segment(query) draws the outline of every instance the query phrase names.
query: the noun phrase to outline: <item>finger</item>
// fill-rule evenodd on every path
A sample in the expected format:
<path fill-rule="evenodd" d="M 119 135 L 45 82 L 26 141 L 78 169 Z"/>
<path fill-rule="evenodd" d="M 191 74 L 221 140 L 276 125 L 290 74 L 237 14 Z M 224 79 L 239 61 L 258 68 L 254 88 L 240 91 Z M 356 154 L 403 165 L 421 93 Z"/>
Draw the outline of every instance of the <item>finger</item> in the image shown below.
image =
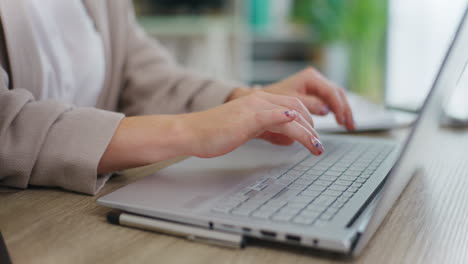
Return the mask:
<path fill-rule="evenodd" d="M 299 123 L 307 129 L 308 129 L 311 134 L 312 134 L 317 138 L 319 138 L 319 136 L 315 129 L 314 128 L 306 119 L 300 112 L 294 111 L 295 116 L 294 120 Z M 277 107 L 276 105 L 272 104 L 272 107 Z M 308 112 L 307 115 L 310 119 L 310 115 Z M 285 113 L 288 110 L 284 109 Z"/>
<path fill-rule="evenodd" d="M 289 109 L 293 109 L 297 111 L 302 114 L 302 116 L 307 120 L 305 121 L 309 122 L 312 127 L 314 126 L 313 121 L 309 113 L 309 111 L 305 106 L 298 98 L 289 96 L 279 95 L 269 93 L 265 92 L 258 94 L 263 97 L 263 98 L 276 105 L 279 105 L 285 107 Z"/>
<path fill-rule="evenodd" d="M 296 140 L 292 139 L 291 138 L 281 134 L 267 131 L 258 137 L 269 142 L 276 145 L 280 145 L 285 146 L 292 145 L 295 141 Z"/>
<path fill-rule="evenodd" d="M 286 123 L 291 122 L 297 118 L 299 118 L 299 113 L 295 110 L 286 110 L 282 108 L 275 108 L 275 109 L 256 112 L 254 116 L 255 118 L 254 123 L 253 121 L 251 129 L 252 133 L 257 133 L 260 131 L 265 131 L 270 127 L 275 126 Z"/>
<path fill-rule="evenodd" d="M 315 155 L 320 155 L 323 153 L 324 149 L 321 143 L 309 130 L 304 127 L 296 121 L 292 121 L 294 122 L 285 123 L 278 126 L 274 128 L 272 132 L 276 133 L 280 133 L 286 136 L 298 141 L 303 145 L 310 151 Z"/>
<path fill-rule="evenodd" d="M 345 107 L 345 125 L 348 130 L 355 130 L 355 125 L 352 110 L 347 99 L 346 94 L 343 89 L 339 89 L 339 92 Z"/>
<path fill-rule="evenodd" d="M 304 117 L 301 113 L 298 113 L 298 117 L 295 120 L 307 129 L 310 130 L 308 131 L 314 135 L 314 137 L 319 138 L 319 136 L 315 129 L 311 126 L 311 125 Z M 308 116 L 310 117 L 310 115 L 308 112 L 307 115 Z"/>
<path fill-rule="evenodd" d="M 337 87 L 333 84 L 324 78 L 321 74 L 311 68 L 304 71 L 305 81 L 307 92 L 316 95 L 327 104 L 334 113 L 337 123 L 344 125 L 345 123 L 345 107 L 340 94 Z"/>
<path fill-rule="evenodd" d="M 312 114 L 319 115 L 323 115 L 321 116 L 327 115 L 330 111 L 330 109 L 322 100 L 315 96 L 305 95 L 307 96 L 301 96 L 300 99 Z"/>
<path fill-rule="evenodd" d="M 282 108 L 275 108 L 277 109 L 267 110 L 261 111 L 256 113 L 255 124 L 261 127 L 253 128 L 252 131 L 254 133 L 258 132 L 259 128 L 262 129 L 267 130 L 272 127 L 282 124 L 290 122 L 294 120 L 300 124 L 305 129 L 315 138 L 319 139 L 318 133 L 314 129 L 304 118 L 300 113 L 294 110 L 286 110 Z"/>

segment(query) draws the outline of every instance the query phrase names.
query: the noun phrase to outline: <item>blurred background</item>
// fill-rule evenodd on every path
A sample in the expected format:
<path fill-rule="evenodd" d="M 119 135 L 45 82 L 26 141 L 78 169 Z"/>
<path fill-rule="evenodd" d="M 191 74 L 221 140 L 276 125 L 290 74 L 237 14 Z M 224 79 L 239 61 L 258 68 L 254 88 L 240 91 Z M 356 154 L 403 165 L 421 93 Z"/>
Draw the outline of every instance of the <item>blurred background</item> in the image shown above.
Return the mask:
<path fill-rule="evenodd" d="M 247 84 L 268 84 L 282 79 L 311 65 L 317 68 L 330 79 L 351 91 L 359 94 L 372 101 L 407 110 L 418 110 L 431 85 L 458 23 L 467 4 L 468 0 L 262 0 L 134 0 L 138 19 L 142 26 L 168 48 L 182 65 L 217 78 L 241 81 Z"/>

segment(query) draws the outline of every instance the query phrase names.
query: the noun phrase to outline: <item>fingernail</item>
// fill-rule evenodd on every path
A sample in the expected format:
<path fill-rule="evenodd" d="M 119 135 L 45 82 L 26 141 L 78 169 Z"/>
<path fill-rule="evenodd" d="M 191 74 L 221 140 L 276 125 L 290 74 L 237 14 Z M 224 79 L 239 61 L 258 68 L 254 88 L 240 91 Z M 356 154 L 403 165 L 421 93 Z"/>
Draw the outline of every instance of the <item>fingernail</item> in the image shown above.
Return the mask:
<path fill-rule="evenodd" d="M 346 118 L 344 115 L 342 119 L 342 124 L 345 125 L 346 123 Z"/>
<path fill-rule="evenodd" d="M 287 110 L 289 111 L 285 111 L 284 113 L 287 117 L 294 118 L 297 116 L 297 112 L 294 110 Z"/>
<path fill-rule="evenodd" d="M 319 151 L 319 155 L 323 153 L 324 151 L 323 145 L 322 144 L 316 137 L 312 137 L 312 142 L 315 147 Z"/>
<path fill-rule="evenodd" d="M 329 113 L 330 111 L 329 107 L 325 106 L 323 106 L 320 111 L 321 116 L 322 115 L 325 115 Z"/>

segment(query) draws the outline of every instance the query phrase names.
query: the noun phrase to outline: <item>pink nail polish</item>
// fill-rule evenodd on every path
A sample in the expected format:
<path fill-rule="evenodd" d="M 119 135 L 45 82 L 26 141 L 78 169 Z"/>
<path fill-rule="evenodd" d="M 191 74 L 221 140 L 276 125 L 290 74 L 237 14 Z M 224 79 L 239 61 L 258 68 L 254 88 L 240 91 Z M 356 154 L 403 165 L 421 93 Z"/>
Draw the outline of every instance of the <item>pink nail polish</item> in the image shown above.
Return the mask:
<path fill-rule="evenodd" d="M 289 111 L 285 111 L 284 113 L 287 117 L 294 118 L 297 116 L 297 112 L 294 110 L 287 110 Z"/>
<path fill-rule="evenodd" d="M 320 113 L 321 115 L 325 115 L 329 113 L 330 111 L 329 107 L 325 106 L 321 108 Z"/>
<path fill-rule="evenodd" d="M 312 142 L 315 148 L 318 150 L 319 154 L 322 154 L 324 151 L 323 145 L 322 144 L 317 138 L 313 137 L 312 140 Z"/>

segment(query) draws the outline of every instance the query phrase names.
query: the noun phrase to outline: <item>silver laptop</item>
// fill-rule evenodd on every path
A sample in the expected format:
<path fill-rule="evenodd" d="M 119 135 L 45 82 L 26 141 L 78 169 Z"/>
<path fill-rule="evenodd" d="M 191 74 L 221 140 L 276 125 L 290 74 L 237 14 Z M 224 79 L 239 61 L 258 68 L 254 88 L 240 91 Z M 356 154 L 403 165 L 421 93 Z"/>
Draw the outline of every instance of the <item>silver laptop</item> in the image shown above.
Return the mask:
<path fill-rule="evenodd" d="M 355 123 L 355 132 L 364 132 L 388 130 L 396 128 L 406 127 L 413 123 L 417 116 L 416 114 L 398 110 L 386 108 L 385 106 L 374 103 L 358 95 L 348 91 L 347 95 L 349 103 L 353 111 L 353 116 Z M 314 119 L 315 129 L 321 132 L 333 132 L 331 133 L 340 132 L 348 132 L 345 128 L 337 124 L 333 115 L 329 114 L 325 116 L 313 116 Z"/>
<path fill-rule="evenodd" d="M 231 153 L 214 159 L 190 158 L 100 198 L 98 204 L 137 214 L 199 227 L 240 234 L 251 237 L 354 255 L 359 254 L 370 239 L 418 167 L 423 147 L 430 142 L 437 142 L 435 130 L 440 129 L 440 119 L 445 99 L 457 85 L 466 85 L 461 77 L 467 74 L 468 44 L 468 27 L 465 13 L 455 38 L 449 50 L 431 91 L 407 140 L 401 147 L 391 141 L 371 138 L 342 136 L 321 136 L 326 150 L 321 157 L 314 157 L 299 145 L 288 147 L 274 146 L 262 141 L 254 140 Z"/>

